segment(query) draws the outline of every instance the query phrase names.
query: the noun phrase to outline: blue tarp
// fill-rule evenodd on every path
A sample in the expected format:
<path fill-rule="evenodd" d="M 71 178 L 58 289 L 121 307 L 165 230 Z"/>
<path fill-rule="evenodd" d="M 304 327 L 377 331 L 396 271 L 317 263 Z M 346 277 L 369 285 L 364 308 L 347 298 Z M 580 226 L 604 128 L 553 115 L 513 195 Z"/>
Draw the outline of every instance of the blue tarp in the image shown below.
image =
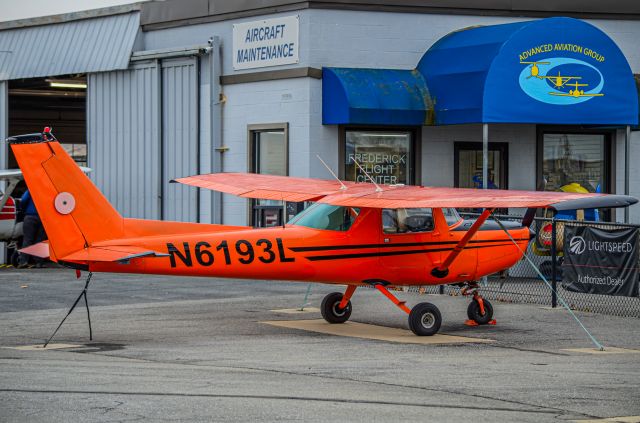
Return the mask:
<path fill-rule="evenodd" d="M 403 70 L 327 68 L 323 70 L 323 124 L 355 124 L 406 125 L 484 123 L 517 123 L 607 125 L 638 125 L 638 94 L 633 75 L 624 55 L 607 35 L 591 24 L 571 18 L 549 18 L 540 20 L 465 29 L 447 35 L 434 44 L 424 55 L 415 70 Z"/>

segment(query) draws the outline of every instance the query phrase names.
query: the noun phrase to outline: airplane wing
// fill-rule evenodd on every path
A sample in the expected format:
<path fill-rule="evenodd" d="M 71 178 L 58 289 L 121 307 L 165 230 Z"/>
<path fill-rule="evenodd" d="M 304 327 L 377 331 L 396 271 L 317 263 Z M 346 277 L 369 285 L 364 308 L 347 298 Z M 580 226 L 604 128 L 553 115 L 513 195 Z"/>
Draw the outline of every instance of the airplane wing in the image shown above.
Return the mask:
<path fill-rule="evenodd" d="M 626 207 L 639 202 L 636 198 L 629 196 L 590 193 L 586 194 L 540 191 L 492 190 L 394 185 L 381 185 L 379 192 L 373 183 L 364 183 L 344 182 L 346 189 L 341 189 L 340 183 L 332 180 L 312 179 L 245 173 L 216 173 L 180 178 L 173 181 L 188 185 L 219 191 L 243 197 L 289 201 L 312 201 L 341 206 L 381 208 L 439 208 L 443 207 L 464 208 L 552 208 L 558 211 L 591 208 L 605 208 Z"/>
<path fill-rule="evenodd" d="M 241 197 L 278 200 L 293 202 L 310 201 L 316 201 L 326 196 L 340 192 L 341 184 L 336 181 L 316 179 L 246 173 L 218 173 L 214 174 L 195 175 L 170 181 L 231 194 Z M 344 182 L 346 186 L 352 188 L 359 184 L 351 182 Z"/>

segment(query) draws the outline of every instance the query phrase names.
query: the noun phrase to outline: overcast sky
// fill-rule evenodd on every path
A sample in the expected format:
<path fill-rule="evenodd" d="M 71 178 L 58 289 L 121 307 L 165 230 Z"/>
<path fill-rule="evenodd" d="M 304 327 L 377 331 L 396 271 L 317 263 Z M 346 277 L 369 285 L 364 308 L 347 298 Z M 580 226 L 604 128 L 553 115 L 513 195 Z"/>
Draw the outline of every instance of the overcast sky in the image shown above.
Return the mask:
<path fill-rule="evenodd" d="M 43 16 L 53 15 L 77 11 L 94 9 L 112 6 L 116 5 L 140 2 L 140 0 L 0 0 L 0 21 L 6 21 Z"/>

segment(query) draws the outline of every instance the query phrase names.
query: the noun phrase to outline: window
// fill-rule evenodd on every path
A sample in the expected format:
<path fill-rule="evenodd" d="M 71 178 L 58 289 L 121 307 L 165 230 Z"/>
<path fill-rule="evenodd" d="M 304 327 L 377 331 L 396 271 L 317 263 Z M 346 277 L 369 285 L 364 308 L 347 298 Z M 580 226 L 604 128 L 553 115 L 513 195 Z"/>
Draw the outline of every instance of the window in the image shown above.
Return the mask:
<path fill-rule="evenodd" d="M 288 124 L 259 125 L 249 125 L 249 168 L 252 173 L 288 176 Z M 283 220 L 282 212 L 283 206 L 281 201 L 258 199 L 251 201 L 251 224 L 256 227 L 268 227 L 281 225 Z"/>
<path fill-rule="evenodd" d="M 416 134 L 415 130 L 397 130 L 357 129 L 345 128 L 341 134 L 342 143 L 341 154 L 341 161 L 343 165 L 341 172 L 345 180 L 360 182 L 370 182 L 365 173 L 371 176 L 377 184 L 414 184 L 416 179 L 414 162 L 416 155 L 414 148 Z M 356 166 L 356 161 L 362 168 Z"/>
<path fill-rule="evenodd" d="M 579 131 L 575 130 L 563 131 L 549 130 L 539 132 L 538 139 L 538 187 L 548 191 L 583 192 L 611 192 L 614 188 L 611 173 L 612 166 L 611 161 L 612 153 L 611 132 L 598 132 L 587 130 Z M 610 209 L 590 209 L 582 211 L 568 211 L 557 214 L 560 219 L 610 220 L 613 215 Z"/>
<path fill-rule="evenodd" d="M 452 226 L 462 220 L 462 219 L 459 214 L 455 208 L 443 208 L 442 211 L 443 213 L 448 226 Z"/>
<path fill-rule="evenodd" d="M 483 188 L 483 148 L 481 142 L 456 142 L 454 145 L 454 167 L 455 174 L 454 186 L 460 188 Z M 488 181 L 487 185 L 489 189 L 508 189 L 508 143 L 489 143 L 488 150 Z"/>
<path fill-rule="evenodd" d="M 324 230 L 343 231 L 349 230 L 355 221 L 360 211 L 358 208 L 336 206 L 320 203 L 315 203 L 292 219 L 289 224 Z"/>
<path fill-rule="evenodd" d="M 432 231 L 434 228 L 432 209 L 428 208 L 413 208 L 409 209 L 382 209 L 382 220 L 383 232 L 389 234 L 397 233 L 420 232 L 425 232 Z"/>
<path fill-rule="evenodd" d="M 608 142 L 605 134 L 544 133 L 542 140 L 542 178 L 546 181 L 545 190 L 549 191 L 572 190 L 579 193 L 581 188 L 589 192 L 608 192 L 609 188 L 608 167 Z"/>

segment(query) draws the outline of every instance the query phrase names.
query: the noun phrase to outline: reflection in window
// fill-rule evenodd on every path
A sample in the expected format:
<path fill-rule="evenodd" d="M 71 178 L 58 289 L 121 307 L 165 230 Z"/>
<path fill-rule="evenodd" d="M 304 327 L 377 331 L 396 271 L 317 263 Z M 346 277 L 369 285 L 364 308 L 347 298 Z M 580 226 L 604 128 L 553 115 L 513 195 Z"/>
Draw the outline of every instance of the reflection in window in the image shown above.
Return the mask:
<path fill-rule="evenodd" d="M 370 130 L 364 131 L 346 130 L 345 134 L 346 146 L 344 167 L 346 180 L 360 182 L 370 182 L 365 173 L 369 174 L 378 184 L 413 184 L 412 151 L 412 132 L 404 131 L 378 131 Z M 363 172 L 355 163 L 355 162 L 359 163 L 365 171 Z"/>
<path fill-rule="evenodd" d="M 443 208 L 442 211 L 443 213 L 448 226 L 452 226 L 462 220 L 462 219 L 455 208 Z"/>
<path fill-rule="evenodd" d="M 287 176 L 287 135 L 285 127 L 279 128 L 274 128 L 268 129 L 254 129 L 250 131 L 250 171 L 256 173 L 263 174 Z M 253 211 L 252 216 L 252 225 L 258 227 L 270 227 L 282 225 L 282 202 L 276 200 L 256 199 L 251 201 Z"/>
<path fill-rule="evenodd" d="M 388 234 L 397 233 L 420 232 L 425 232 L 432 231 L 434 228 L 432 209 L 428 208 L 412 208 L 408 209 L 382 209 L 382 220 L 383 232 Z"/>
<path fill-rule="evenodd" d="M 571 184 L 579 184 L 572 188 L 574 193 L 580 186 L 590 192 L 607 192 L 605 152 L 605 135 L 601 134 L 544 134 L 543 143 L 543 177 L 546 181 L 545 191 L 558 191 Z"/>
<path fill-rule="evenodd" d="M 356 208 L 336 206 L 319 203 L 315 203 L 310 207 L 303 211 L 292 219 L 289 224 L 324 230 L 347 231 L 354 223 L 361 209 Z"/>

